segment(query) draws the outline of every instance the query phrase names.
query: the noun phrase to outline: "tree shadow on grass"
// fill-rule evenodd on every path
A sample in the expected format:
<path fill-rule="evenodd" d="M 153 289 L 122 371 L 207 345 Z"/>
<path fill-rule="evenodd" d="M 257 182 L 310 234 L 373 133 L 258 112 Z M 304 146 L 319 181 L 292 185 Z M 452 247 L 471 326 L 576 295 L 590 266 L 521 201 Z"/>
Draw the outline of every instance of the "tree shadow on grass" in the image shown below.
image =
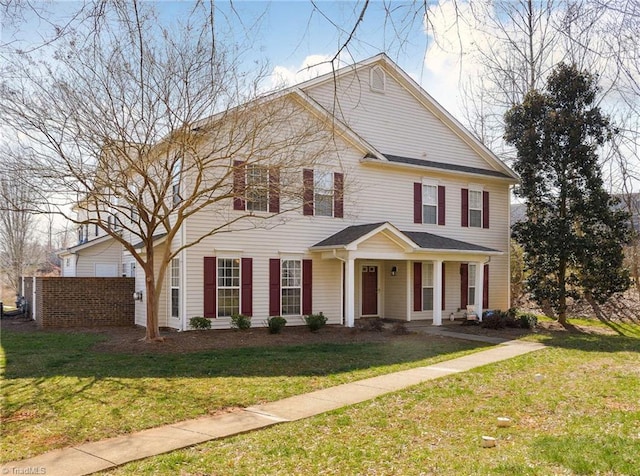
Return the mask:
<path fill-rule="evenodd" d="M 580 327 L 568 325 L 565 332 L 554 331 L 542 334 L 539 342 L 548 346 L 577 350 L 588 352 L 640 352 L 640 338 L 636 337 L 626 329 L 620 328 L 620 333 L 615 335 L 607 334 L 587 332 Z M 635 328 L 631 328 L 632 332 L 637 332 Z"/>
<path fill-rule="evenodd" d="M 1 341 L 5 356 L 4 379 L 33 378 L 60 376 L 91 377 L 100 378 L 113 377 L 118 378 L 233 377 L 322 376 L 387 365 L 403 364 L 435 357 L 445 358 L 450 353 L 484 347 L 487 345 L 474 342 L 449 340 L 418 335 L 376 343 L 323 343 L 266 347 L 249 347 L 211 350 L 188 353 L 142 353 L 136 354 L 95 352 L 92 347 L 106 337 L 93 333 L 61 333 L 36 331 L 32 332 L 3 332 Z"/>

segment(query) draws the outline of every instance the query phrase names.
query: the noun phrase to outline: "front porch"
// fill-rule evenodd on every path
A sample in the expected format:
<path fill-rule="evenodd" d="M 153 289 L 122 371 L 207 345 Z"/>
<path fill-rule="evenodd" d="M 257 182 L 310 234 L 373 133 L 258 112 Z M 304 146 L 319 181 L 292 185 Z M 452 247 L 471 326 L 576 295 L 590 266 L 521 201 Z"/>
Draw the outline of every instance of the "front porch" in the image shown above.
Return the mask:
<path fill-rule="evenodd" d="M 356 318 L 381 317 L 409 322 L 416 321 L 429 321 L 434 325 L 439 326 L 452 316 L 459 319 L 466 315 L 467 306 L 474 306 L 474 310 L 479 317 L 488 303 L 488 264 L 492 256 L 502 254 L 502 252 L 471 244 L 426 233 L 414 232 L 401 232 L 387 222 L 349 227 L 312 247 L 311 251 L 318 252 L 321 259 L 338 260 L 342 262 L 341 282 L 342 322 L 348 327 L 354 327 Z"/>

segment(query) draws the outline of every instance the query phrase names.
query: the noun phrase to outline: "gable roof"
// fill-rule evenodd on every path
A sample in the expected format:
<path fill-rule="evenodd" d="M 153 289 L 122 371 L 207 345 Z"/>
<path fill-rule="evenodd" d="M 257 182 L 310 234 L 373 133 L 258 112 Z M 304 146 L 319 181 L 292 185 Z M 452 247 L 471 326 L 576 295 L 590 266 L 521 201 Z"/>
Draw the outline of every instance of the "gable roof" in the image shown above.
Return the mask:
<path fill-rule="evenodd" d="M 488 169 L 476 169 L 485 171 L 484 175 L 510 179 L 514 184 L 519 181 L 518 175 L 501 160 L 445 109 L 404 71 L 383 52 L 377 55 L 357 63 L 343 67 L 299 84 L 293 87 L 303 90 L 326 83 L 335 81 L 342 76 L 364 68 L 379 65 L 389 74 L 423 106 L 429 111 L 487 163 Z M 382 163 L 393 161 L 376 151 L 368 160 L 374 157 Z M 403 162 L 396 160 L 395 163 L 414 165 L 425 165 L 418 163 L 421 159 L 408 159 L 415 162 Z M 450 171 L 464 171 L 449 167 Z M 430 161 L 421 161 L 427 163 Z"/>
<path fill-rule="evenodd" d="M 503 254 L 500 251 L 486 247 L 429 233 L 425 232 L 401 231 L 388 222 L 375 223 L 349 226 L 310 247 L 312 250 L 331 249 L 354 249 L 360 243 L 381 232 L 386 232 L 397 240 L 405 243 L 416 251 L 445 251 L 476 252 L 486 254 Z"/>

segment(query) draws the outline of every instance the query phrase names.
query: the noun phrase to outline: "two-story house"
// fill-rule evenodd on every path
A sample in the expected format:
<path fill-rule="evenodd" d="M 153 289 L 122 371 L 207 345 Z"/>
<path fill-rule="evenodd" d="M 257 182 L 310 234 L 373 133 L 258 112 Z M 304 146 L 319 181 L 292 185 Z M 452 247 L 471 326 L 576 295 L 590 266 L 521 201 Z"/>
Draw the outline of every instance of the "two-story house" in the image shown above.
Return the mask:
<path fill-rule="evenodd" d="M 451 315 L 461 316 L 471 304 L 479 314 L 484 308 L 505 309 L 509 306 L 510 187 L 518 181 L 517 176 L 383 53 L 364 61 L 292 87 L 285 91 L 302 104 L 310 117 L 323 118 L 341 152 L 318 166 L 310 165 L 299 171 L 304 197 L 302 206 L 290 212 L 279 225 L 214 234 L 181 251 L 171 264 L 161 296 L 160 325 L 186 331 L 191 316 L 211 317 L 214 328 L 228 328 L 231 314 L 252 315 L 254 326 L 266 325 L 268 316 L 283 315 L 290 324 L 302 324 L 304 314 L 323 312 L 331 324 L 354 325 L 354 319 L 377 316 L 402 320 L 432 320 L 436 326 Z M 137 288 L 143 289 L 144 277 L 131 259 L 111 238 L 100 236 L 99 230 L 82 229 L 82 242 L 62 255 L 64 276 L 103 275 L 115 272 L 136 278 Z M 227 217 L 250 210 L 260 213 L 278 212 L 280 196 L 269 186 L 262 195 L 242 196 L 242 191 L 249 182 L 277 183 L 278 177 L 269 176 L 268 170 L 244 167 L 241 160 L 234 162 L 233 187 L 237 195 L 227 201 Z M 172 247 L 195 241 L 213 227 L 216 218 L 204 210 L 188 218 Z M 141 302 L 136 305 L 136 324 L 145 325 L 145 305 Z"/>

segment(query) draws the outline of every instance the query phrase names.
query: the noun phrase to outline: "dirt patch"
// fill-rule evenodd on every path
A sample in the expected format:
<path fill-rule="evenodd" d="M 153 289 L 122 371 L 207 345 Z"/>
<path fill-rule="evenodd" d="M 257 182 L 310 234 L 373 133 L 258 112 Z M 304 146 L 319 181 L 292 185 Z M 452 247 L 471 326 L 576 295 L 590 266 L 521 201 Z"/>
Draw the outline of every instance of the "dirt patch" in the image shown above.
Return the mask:
<path fill-rule="evenodd" d="M 197 352 L 216 349 L 312 344 L 325 343 L 372 343 L 403 339 L 426 339 L 433 338 L 423 334 L 411 333 L 402 336 L 394 332 L 393 325 L 387 325 L 383 331 L 368 330 L 329 325 L 312 334 L 306 326 L 297 326 L 285 327 L 280 334 L 270 334 L 267 328 L 253 328 L 245 331 L 233 330 L 199 330 L 183 332 L 169 331 L 161 331 L 164 342 L 144 343 L 145 329 L 140 327 L 79 328 L 67 329 L 38 329 L 34 321 L 22 319 L 4 319 L 1 328 L 19 332 L 89 333 L 106 336 L 105 340 L 96 344 L 93 349 L 99 352 L 112 353 L 159 353 L 164 354 Z"/>

